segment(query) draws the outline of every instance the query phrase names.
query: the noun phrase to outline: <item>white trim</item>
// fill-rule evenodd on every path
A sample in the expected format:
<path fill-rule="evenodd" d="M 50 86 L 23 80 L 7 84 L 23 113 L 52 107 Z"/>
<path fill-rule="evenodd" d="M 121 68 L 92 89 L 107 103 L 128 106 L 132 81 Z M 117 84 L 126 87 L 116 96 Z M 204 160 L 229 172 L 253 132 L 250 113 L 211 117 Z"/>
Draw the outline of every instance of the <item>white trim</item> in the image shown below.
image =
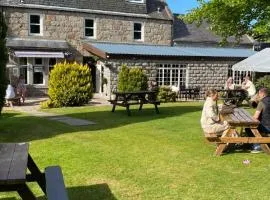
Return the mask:
<path fill-rule="evenodd" d="M 140 17 L 152 19 L 158 19 L 146 14 L 127 13 L 123 12 L 107 11 L 96 10 L 88 9 L 83 9 L 73 8 L 54 6 L 50 6 L 27 4 L 20 4 L 12 5 L 3 3 L 2 5 L 5 6 L 10 7 L 14 7 L 35 9 L 54 10 L 64 11 L 77 12 L 87 13 L 96 14 L 107 14 L 117 16 L 137 17 Z M 171 19 L 159 19 L 157 20 L 172 21 L 172 19 Z"/>
<path fill-rule="evenodd" d="M 29 13 L 28 18 L 28 26 L 29 30 L 28 32 L 30 36 L 43 36 L 43 22 L 44 18 L 43 15 L 36 13 Z M 40 33 L 31 33 L 31 25 L 38 25 L 39 25 L 40 29 Z M 35 16 L 39 16 L 39 19 L 40 23 L 38 24 L 33 24 L 33 23 L 31 24 L 30 18 L 32 18 L 30 17 L 35 15 Z"/>
<path fill-rule="evenodd" d="M 132 28 L 133 32 L 133 40 L 136 41 L 143 42 L 144 40 L 144 22 L 140 22 L 134 21 L 133 24 L 133 30 Z M 141 35 L 141 39 L 135 39 L 134 36 L 135 31 L 134 28 L 135 24 L 140 24 L 141 26 L 141 30 L 140 31 Z M 138 30 L 137 32 L 139 32 Z"/>
<path fill-rule="evenodd" d="M 135 3 L 144 3 L 144 0 L 127 0 L 128 2 Z"/>
<path fill-rule="evenodd" d="M 96 39 L 96 20 L 92 18 L 86 18 L 88 17 L 84 18 L 84 32 L 83 30 L 84 34 L 84 38 L 91 39 Z M 92 27 L 86 27 L 86 20 L 93 20 L 93 36 L 86 36 L 86 30 L 85 32 L 86 28 L 88 28 L 90 29 Z"/>

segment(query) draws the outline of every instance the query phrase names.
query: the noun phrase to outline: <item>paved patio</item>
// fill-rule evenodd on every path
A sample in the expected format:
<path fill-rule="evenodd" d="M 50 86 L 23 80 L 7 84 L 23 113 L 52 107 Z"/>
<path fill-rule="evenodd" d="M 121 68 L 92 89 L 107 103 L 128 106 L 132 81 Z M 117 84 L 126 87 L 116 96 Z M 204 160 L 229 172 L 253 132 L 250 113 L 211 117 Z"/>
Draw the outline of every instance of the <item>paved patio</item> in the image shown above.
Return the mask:
<path fill-rule="evenodd" d="M 93 121 L 85 120 L 81 119 L 73 118 L 53 113 L 49 113 L 41 111 L 40 108 L 40 103 L 47 100 L 49 98 L 47 97 L 31 97 L 27 98 L 26 99 L 25 103 L 20 106 L 9 107 L 5 107 L 4 106 L 3 111 L 8 111 L 12 110 L 20 112 L 24 112 L 30 115 L 36 116 L 39 117 L 45 117 L 48 119 L 61 122 L 72 126 L 84 126 L 97 124 Z M 99 94 L 94 94 L 93 98 L 90 102 L 89 105 L 96 106 L 109 105 L 109 102 L 103 97 Z"/>

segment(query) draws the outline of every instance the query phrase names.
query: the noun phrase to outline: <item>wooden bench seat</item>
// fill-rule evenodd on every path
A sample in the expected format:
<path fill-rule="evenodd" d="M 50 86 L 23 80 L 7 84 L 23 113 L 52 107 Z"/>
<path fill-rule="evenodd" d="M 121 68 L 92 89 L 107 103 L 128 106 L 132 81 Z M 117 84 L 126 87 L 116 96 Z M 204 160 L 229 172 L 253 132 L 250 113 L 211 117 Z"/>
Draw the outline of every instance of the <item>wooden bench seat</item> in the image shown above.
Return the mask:
<path fill-rule="evenodd" d="M 64 182 L 64 181 L 61 169 L 59 166 L 50 166 L 45 168 L 45 172 L 46 188 L 46 195 L 48 200 L 68 200 L 68 197 Z"/>
<path fill-rule="evenodd" d="M 11 101 L 13 105 L 19 105 L 20 107 L 21 103 L 21 99 L 20 101 L 21 98 L 18 96 L 15 97 L 10 99 L 7 99 L 7 101 Z"/>

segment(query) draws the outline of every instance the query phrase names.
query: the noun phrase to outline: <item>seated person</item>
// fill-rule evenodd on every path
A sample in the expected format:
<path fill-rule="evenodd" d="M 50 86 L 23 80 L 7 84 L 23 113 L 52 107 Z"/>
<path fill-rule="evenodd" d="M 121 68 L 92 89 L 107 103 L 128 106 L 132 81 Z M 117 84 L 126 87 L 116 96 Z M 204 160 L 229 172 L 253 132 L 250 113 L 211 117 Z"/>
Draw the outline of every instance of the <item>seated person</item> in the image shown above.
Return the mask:
<path fill-rule="evenodd" d="M 235 88 L 235 84 L 233 82 L 233 78 L 231 77 L 229 77 L 225 83 L 224 88 L 226 90 L 233 90 Z"/>
<path fill-rule="evenodd" d="M 227 130 L 229 127 L 227 122 L 225 120 L 224 122 L 220 121 L 219 115 L 218 112 L 218 108 L 216 102 L 218 99 L 218 92 L 215 90 L 208 90 L 206 93 L 206 100 L 202 111 L 201 120 L 201 126 L 205 133 L 215 133 L 218 135 L 216 136 L 221 136 L 225 130 Z"/>
<path fill-rule="evenodd" d="M 259 120 L 260 122 L 259 126 L 258 127 L 258 131 L 263 135 L 269 134 L 270 132 L 270 97 L 267 88 L 261 88 L 258 93 L 258 96 L 260 100 L 258 104 L 255 112 L 253 116 L 253 118 Z M 254 144 L 252 153 L 256 153 L 260 151 L 260 145 L 258 144 Z M 248 136 L 254 136 L 250 129 L 246 129 L 246 132 Z"/>
<path fill-rule="evenodd" d="M 9 81 L 6 91 L 6 93 L 5 97 L 7 105 L 11 105 L 9 106 L 13 107 L 12 99 L 15 98 L 15 92 L 13 87 L 10 83 Z"/>
<path fill-rule="evenodd" d="M 255 86 L 251 80 L 250 82 L 250 78 L 251 77 L 248 76 L 244 77 L 244 82 L 243 80 L 241 88 L 247 91 L 249 99 L 252 99 L 256 94 L 256 90 Z"/>

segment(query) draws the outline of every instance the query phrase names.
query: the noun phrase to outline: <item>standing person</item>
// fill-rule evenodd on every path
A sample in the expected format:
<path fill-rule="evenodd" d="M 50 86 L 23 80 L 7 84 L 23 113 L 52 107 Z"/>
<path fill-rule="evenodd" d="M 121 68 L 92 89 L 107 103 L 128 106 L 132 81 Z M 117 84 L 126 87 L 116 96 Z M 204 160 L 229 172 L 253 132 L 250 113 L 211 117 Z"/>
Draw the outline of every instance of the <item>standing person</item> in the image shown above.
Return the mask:
<path fill-rule="evenodd" d="M 21 97 L 22 101 L 23 104 L 25 100 L 26 88 L 25 84 L 25 80 L 23 76 L 23 75 L 20 75 L 18 81 L 17 88 L 17 92 L 20 97 Z"/>
<path fill-rule="evenodd" d="M 244 77 L 244 80 L 242 84 L 242 89 L 246 90 L 248 94 L 249 99 L 250 98 L 253 98 L 254 97 L 256 93 L 256 89 L 255 86 L 251 80 L 250 82 L 250 78 L 251 77 L 248 76 Z"/>
<path fill-rule="evenodd" d="M 10 82 L 9 80 L 8 85 L 6 91 L 5 100 L 6 98 L 6 103 L 12 107 L 13 107 L 12 99 L 15 97 L 15 92 L 13 87 L 10 83 Z"/>
<path fill-rule="evenodd" d="M 255 112 L 253 116 L 253 118 L 259 120 L 260 122 L 259 126 L 258 127 L 258 131 L 262 134 L 269 134 L 270 132 L 270 98 L 269 93 L 267 88 L 261 88 L 258 93 L 258 96 L 260 100 L 257 107 Z M 253 147 L 253 151 L 252 149 L 251 153 L 257 153 L 261 151 L 260 145 L 258 144 L 254 144 Z M 253 136 L 250 129 L 246 129 L 246 131 L 249 136 Z"/>
<path fill-rule="evenodd" d="M 225 83 L 224 88 L 226 90 L 233 90 L 234 89 L 235 85 L 233 82 L 233 78 L 231 77 L 229 77 Z"/>
<path fill-rule="evenodd" d="M 215 133 L 218 135 L 216 136 L 221 136 L 223 132 L 229 128 L 228 124 L 225 120 L 224 122 L 220 121 L 220 120 L 218 112 L 218 108 L 216 102 L 218 99 L 218 92 L 215 90 L 208 90 L 206 93 L 206 100 L 203 107 L 201 118 L 201 126 L 205 133 Z"/>

